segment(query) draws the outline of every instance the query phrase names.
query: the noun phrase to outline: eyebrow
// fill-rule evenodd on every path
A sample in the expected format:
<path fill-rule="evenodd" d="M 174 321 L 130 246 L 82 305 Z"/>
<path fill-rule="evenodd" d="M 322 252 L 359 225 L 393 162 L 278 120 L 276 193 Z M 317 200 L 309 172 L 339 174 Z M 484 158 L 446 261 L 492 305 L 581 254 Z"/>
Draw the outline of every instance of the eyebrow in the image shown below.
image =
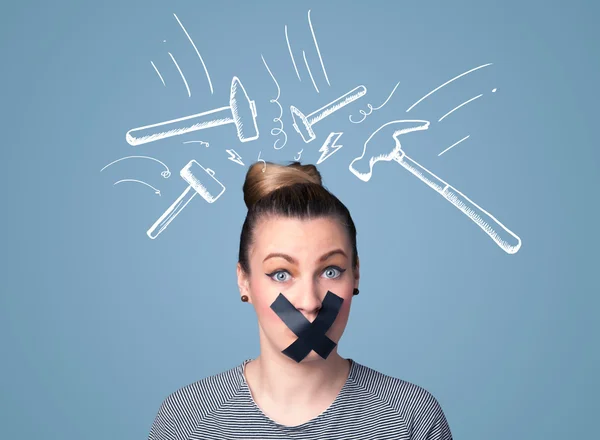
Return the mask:
<path fill-rule="evenodd" d="M 299 263 L 292 257 L 286 254 L 282 253 L 271 253 L 262 261 L 264 262 L 271 258 L 278 257 L 282 258 L 286 260 L 293 265 Z M 336 249 L 326 253 L 319 258 L 319 262 L 323 262 L 332 256 L 338 254 L 340 254 L 347 258 L 347 256 L 342 249 Z"/>

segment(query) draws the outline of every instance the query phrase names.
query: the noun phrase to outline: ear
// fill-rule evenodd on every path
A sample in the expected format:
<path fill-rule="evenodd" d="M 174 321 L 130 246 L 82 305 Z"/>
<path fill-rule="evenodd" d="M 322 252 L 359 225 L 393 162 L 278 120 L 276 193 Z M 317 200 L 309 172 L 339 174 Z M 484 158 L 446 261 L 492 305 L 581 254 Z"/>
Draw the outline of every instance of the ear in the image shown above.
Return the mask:
<path fill-rule="evenodd" d="M 358 288 L 360 276 L 360 259 L 361 258 L 357 257 L 357 264 L 356 269 L 354 272 L 354 288 Z"/>
<path fill-rule="evenodd" d="M 239 290 L 241 295 L 247 295 L 249 299 L 249 303 L 253 302 L 252 301 L 250 293 L 249 284 L 249 277 L 242 268 L 240 263 L 238 261 L 237 266 L 237 281 Z"/>

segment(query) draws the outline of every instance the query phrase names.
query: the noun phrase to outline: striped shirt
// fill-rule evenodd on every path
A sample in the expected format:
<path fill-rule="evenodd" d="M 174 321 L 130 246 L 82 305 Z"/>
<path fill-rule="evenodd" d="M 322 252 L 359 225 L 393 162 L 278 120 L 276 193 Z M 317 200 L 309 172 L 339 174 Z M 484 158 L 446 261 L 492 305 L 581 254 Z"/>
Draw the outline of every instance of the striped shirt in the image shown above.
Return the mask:
<path fill-rule="evenodd" d="M 445 416 L 439 403 L 431 393 L 416 384 L 386 375 L 350 359 L 351 366 L 347 380 L 331 405 L 315 418 L 296 426 L 281 425 L 265 415 L 254 401 L 244 375 L 244 366 L 252 359 L 246 359 L 239 365 L 221 373 L 210 376 L 185 386 L 168 395 L 161 404 L 150 430 L 148 440 L 264 440 L 268 439 L 327 440 L 452 440 L 452 435 Z"/>

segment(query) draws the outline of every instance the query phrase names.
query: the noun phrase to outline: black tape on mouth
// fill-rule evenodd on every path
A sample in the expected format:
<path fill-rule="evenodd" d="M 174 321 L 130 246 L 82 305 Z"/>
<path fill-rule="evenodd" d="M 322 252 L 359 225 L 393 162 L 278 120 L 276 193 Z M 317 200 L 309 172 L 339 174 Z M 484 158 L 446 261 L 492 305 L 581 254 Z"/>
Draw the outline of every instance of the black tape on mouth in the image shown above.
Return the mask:
<path fill-rule="evenodd" d="M 328 290 L 316 319 L 311 323 L 300 311 L 296 309 L 281 292 L 270 307 L 292 331 L 299 338 L 282 352 L 294 360 L 299 363 L 313 350 L 323 358 L 326 359 L 337 344 L 330 339 L 325 334 L 333 324 L 340 310 L 344 299 Z"/>

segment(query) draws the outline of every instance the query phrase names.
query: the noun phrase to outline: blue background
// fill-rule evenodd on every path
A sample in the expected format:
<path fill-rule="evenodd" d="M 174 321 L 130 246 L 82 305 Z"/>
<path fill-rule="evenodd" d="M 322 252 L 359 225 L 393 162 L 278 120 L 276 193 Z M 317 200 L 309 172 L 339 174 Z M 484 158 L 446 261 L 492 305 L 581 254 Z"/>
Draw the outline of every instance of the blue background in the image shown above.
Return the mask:
<path fill-rule="evenodd" d="M 235 275 L 240 230 L 246 213 L 241 188 L 247 167 L 259 157 L 285 164 L 303 148 L 302 163 L 316 163 L 322 143 L 331 131 L 343 131 L 342 148 L 319 166 L 325 185 L 348 206 L 357 225 L 362 278 L 339 353 L 382 372 L 411 381 L 429 390 L 442 405 L 455 439 L 589 439 L 597 428 L 600 358 L 598 301 L 598 101 L 599 41 L 594 2 L 503 1 L 238 2 L 166 1 L 43 2 L 22 0 L 4 5 L 0 26 L 3 154 L 2 277 L 0 301 L 0 423 L 3 439 L 145 439 L 162 400 L 176 388 L 230 368 L 259 353 L 256 317 L 249 305 L 240 302 Z M 473 222 L 395 162 L 379 162 L 369 183 L 357 179 L 347 168 L 369 134 L 387 121 L 406 118 L 431 120 L 431 128 L 404 145 L 406 153 L 468 195 L 523 239 L 522 249 L 512 256 L 504 252 Z M 132 128 L 227 105 L 232 76 L 239 76 L 258 109 L 260 139 L 241 144 L 230 125 L 131 147 L 124 134 Z M 145 231 L 186 187 L 178 172 L 191 158 L 212 169 L 228 190 L 212 205 L 197 196 L 155 241 Z M 290 124 L 289 104 L 310 112 L 362 83 L 369 94 L 314 126 L 318 139 L 305 145 Z M 261 61 L 261 53 L 279 82 L 288 142 L 280 151 L 273 148 L 276 87 Z M 349 123 L 367 103 L 380 106 L 399 80 L 400 84 L 387 105 L 360 124 Z M 494 63 L 452 82 L 406 113 L 411 104 L 452 77 L 484 63 Z M 178 16 L 202 54 L 214 86 L 213 95 L 199 59 L 173 14 Z M 129 155 L 149 155 L 166 163 L 173 175 L 163 180 L 161 164 L 147 159 L 127 159 L 100 171 L 108 163 Z M 325 81 L 306 18 L 309 10 L 331 86 Z M 285 42 L 285 24 L 302 80 L 297 79 Z M 479 93 L 485 94 L 438 123 L 440 116 Z M 191 97 L 167 52 L 172 52 L 190 85 Z M 302 59 L 304 49 L 320 93 L 312 86 Z M 142 183 L 113 183 L 126 178 L 142 180 L 162 191 L 160 196 Z M 230 147 L 241 154 L 245 167 L 227 159 Z M 440 152 L 468 134 L 468 139 L 440 156 Z M 153 61 L 162 74 L 165 87 L 149 62 Z M 209 141 L 209 147 L 183 141 Z"/>

